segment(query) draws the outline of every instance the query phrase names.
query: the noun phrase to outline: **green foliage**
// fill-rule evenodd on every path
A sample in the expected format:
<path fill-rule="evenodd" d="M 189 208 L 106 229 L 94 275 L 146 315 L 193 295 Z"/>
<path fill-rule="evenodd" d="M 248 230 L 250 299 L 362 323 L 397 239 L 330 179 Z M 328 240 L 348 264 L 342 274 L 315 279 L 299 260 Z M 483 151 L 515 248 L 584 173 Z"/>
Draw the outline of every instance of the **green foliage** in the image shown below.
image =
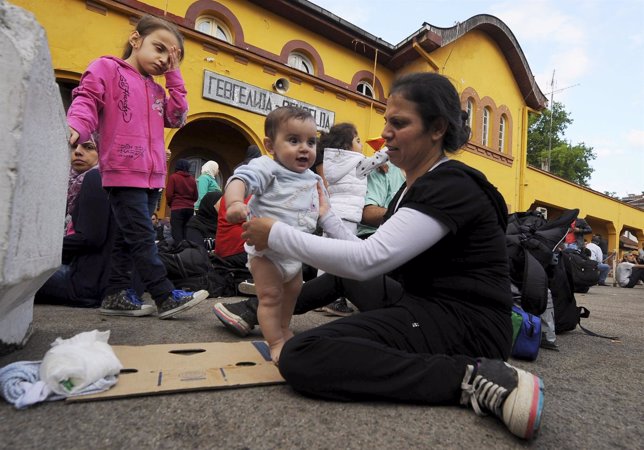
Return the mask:
<path fill-rule="evenodd" d="M 587 146 L 582 142 L 572 147 L 565 139 L 565 132 L 568 126 L 574 122 L 560 102 L 553 102 L 552 109 L 546 109 L 540 116 L 530 115 L 529 120 L 527 158 L 529 164 L 541 168 L 544 162 L 550 159 L 550 172 L 567 180 L 574 182 L 587 187 L 593 170 L 590 166 L 590 161 L 596 158 L 592 147 Z"/>

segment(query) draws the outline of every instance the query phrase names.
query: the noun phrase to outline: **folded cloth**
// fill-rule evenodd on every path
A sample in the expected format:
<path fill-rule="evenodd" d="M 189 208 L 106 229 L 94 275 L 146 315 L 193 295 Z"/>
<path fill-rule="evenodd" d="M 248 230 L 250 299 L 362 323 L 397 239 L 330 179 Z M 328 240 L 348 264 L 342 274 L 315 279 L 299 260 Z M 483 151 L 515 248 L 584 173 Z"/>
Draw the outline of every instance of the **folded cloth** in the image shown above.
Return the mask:
<path fill-rule="evenodd" d="M 44 381 L 40 380 L 39 377 L 41 361 L 19 361 L 10 364 L 0 369 L 0 392 L 7 402 L 12 403 L 16 408 L 22 409 L 34 404 L 44 401 L 51 401 L 64 399 L 66 396 L 53 393 Z M 108 389 L 117 382 L 117 377 L 110 375 L 95 382 L 72 395 L 75 396 L 102 392 Z"/>
<path fill-rule="evenodd" d="M 93 331 L 80 333 L 68 339 L 57 338 L 52 344 L 52 348 L 45 354 L 40 369 L 40 378 L 54 392 L 61 395 L 68 396 L 83 392 L 85 388 L 104 379 L 111 380 L 110 376 L 115 378 L 123 367 L 108 343 L 110 332 L 94 330 Z"/>

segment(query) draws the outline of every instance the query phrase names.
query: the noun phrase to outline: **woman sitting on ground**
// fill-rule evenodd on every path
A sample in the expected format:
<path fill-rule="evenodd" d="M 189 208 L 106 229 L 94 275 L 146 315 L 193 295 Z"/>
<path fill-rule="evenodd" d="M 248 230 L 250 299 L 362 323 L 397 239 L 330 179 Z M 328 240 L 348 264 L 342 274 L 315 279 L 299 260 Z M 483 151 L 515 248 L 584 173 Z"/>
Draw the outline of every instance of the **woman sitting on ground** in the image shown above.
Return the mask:
<path fill-rule="evenodd" d="M 372 303 L 373 309 L 295 335 L 284 346 L 279 359 L 279 371 L 293 389 L 311 396 L 340 400 L 385 400 L 432 404 L 468 404 L 479 414 L 489 411 L 501 419 L 513 434 L 529 440 L 539 430 L 543 401 L 542 381 L 535 375 L 503 363 L 510 355 L 512 338 L 511 307 L 512 303 L 505 237 L 507 213 L 504 199 L 479 171 L 446 157 L 466 143 L 470 133 L 457 91 L 447 78 L 435 73 L 408 74 L 393 83 L 385 114 L 385 126 L 383 133 L 391 162 L 405 171 L 408 180 L 390 204 L 384 224 L 365 241 L 350 233 L 329 209 L 319 215 L 330 238 L 306 234 L 269 218 L 256 218 L 244 224 L 244 238 L 258 249 L 269 248 L 360 285 L 363 301 Z"/>

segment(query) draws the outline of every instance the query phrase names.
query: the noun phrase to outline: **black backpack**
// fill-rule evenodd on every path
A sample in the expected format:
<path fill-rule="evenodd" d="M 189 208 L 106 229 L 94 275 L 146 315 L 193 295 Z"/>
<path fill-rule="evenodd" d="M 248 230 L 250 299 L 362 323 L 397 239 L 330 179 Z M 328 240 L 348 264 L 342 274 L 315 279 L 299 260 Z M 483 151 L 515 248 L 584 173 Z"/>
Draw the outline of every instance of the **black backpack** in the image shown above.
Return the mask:
<path fill-rule="evenodd" d="M 187 240 L 184 240 L 180 242 L 172 245 L 165 243 L 159 243 L 158 254 L 166 269 L 168 279 L 174 284 L 176 288 L 190 291 L 207 290 L 211 297 L 216 296 L 217 292 L 220 288 L 214 269 L 210 261 L 208 253 L 203 245 L 199 245 Z"/>
<path fill-rule="evenodd" d="M 554 220 L 549 222 L 539 212 L 533 211 L 514 213 L 509 216 L 506 232 L 506 243 L 509 260 L 511 282 L 517 286 L 521 293 L 521 308 L 532 315 L 540 315 L 545 311 L 547 304 L 547 291 L 549 283 L 548 273 L 557 262 L 557 249 L 569 230 L 569 226 L 578 213 L 578 209 L 565 211 L 561 216 Z"/>
<path fill-rule="evenodd" d="M 563 256 L 567 261 L 569 270 L 572 276 L 573 286 L 574 292 L 579 293 L 586 293 L 591 286 L 598 285 L 600 274 L 597 262 L 591 259 L 580 251 L 576 249 L 569 248 L 563 251 Z"/>

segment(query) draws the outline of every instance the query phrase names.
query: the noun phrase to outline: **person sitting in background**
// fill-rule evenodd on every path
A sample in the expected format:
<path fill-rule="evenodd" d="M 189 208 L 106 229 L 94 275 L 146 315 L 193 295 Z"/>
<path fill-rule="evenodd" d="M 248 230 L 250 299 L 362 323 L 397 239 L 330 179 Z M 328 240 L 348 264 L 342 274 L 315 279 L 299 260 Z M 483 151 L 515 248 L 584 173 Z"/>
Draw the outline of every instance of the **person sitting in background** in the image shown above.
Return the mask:
<path fill-rule="evenodd" d="M 191 217 L 186 226 L 186 239 L 199 245 L 203 245 L 208 250 L 212 250 L 216 235 L 218 220 L 218 207 L 219 201 L 222 196 L 221 191 L 214 191 L 205 194 L 195 215 Z"/>
<path fill-rule="evenodd" d="M 590 242 L 585 244 L 585 248 L 590 252 L 589 258 L 594 261 L 598 262 L 598 268 L 600 272 L 600 275 L 598 283 L 599 286 L 608 286 L 605 281 L 611 267 L 607 264 L 603 263 L 603 254 L 601 249 L 598 245 L 598 239 L 595 235 Z"/>
<path fill-rule="evenodd" d="M 151 217 L 151 219 L 156 236 L 156 241 L 159 242 L 164 241 L 165 239 L 164 233 L 165 229 L 164 224 L 158 219 L 158 215 L 154 212 Z"/>
<path fill-rule="evenodd" d="M 634 249 L 634 251 L 624 254 L 621 262 L 617 265 L 616 272 L 616 278 L 620 287 L 625 288 L 633 288 L 640 281 L 644 281 L 644 264 L 637 264 L 637 259 L 638 251 Z"/>
<path fill-rule="evenodd" d="M 190 165 L 188 161 L 184 159 L 179 159 L 176 163 L 175 172 L 169 177 L 166 188 L 166 201 L 171 210 L 171 227 L 172 237 L 175 243 L 177 243 L 186 238 L 186 226 L 188 221 L 194 214 L 194 203 L 198 196 L 196 182 L 193 176 L 189 173 Z"/>
<path fill-rule="evenodd" d="M 115 224 L 106 192 L 102 187 L 101 175 L 98 169 L 98 153 L 94 140 L 77 145 L 71 152 L 71 165 L 69 181 L 66 214 L 66 234 L 63 239 L 62 265 L 44 284 L 35 295 L 35 302 L 57 304 L 80 307 L 99 307 L 106 287 L 109 275 L 109 264 L 113 241 L 113 232 Z"/>
<path fill-rule="evenodd" d="M 583 218 L 577 218 L 571 223 L 570 230 L 566 236 L 564 240 L 566 248 L 573 248 L 579 250 L 583 249 L 584 245 L 584 235 L 587 234 L 592 233 L 592 229 L 588 223 Z"/>
<path fill-rule="evenodd" d="M 387 163 L 368 175 L 367 193 L 365 199 L 365 205 L 363 209 L 361 222 L 358 227 L 357 236 L 364 239 L 373 234 L 382 223 L 389 204 L 393 198 L 405 181 L 404 173 L 397 167 L 390 163 Z"/>
<path fill-rule="evenodd" d="M 195 210 L 199 209 L 202 198 L 209 192 L 221 192 L 221 189 L 216 179 L 219 173 L 219 166 L 217 162 L 209 160 L 202 166 L 201 173 L 197 180 L 198 198 L 194 205 Z"/>

